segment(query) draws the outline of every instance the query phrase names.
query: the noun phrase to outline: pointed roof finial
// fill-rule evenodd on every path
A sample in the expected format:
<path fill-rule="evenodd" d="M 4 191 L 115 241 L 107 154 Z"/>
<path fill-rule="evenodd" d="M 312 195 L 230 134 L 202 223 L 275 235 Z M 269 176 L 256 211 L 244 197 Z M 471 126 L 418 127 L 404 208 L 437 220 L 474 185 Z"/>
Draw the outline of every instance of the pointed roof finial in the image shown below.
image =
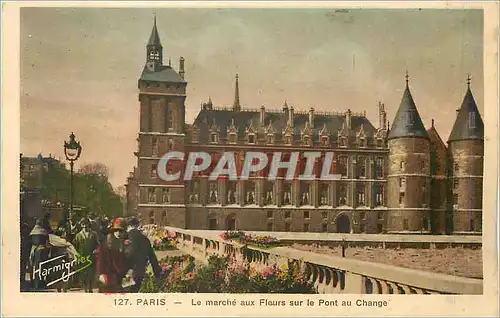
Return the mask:
<path fill-rule="evenodd" d="M 154 12 L 154 23 L 152 31 L 148 42 L 148 46 L 157 46 L 162 47 L 161 44 L 160 38 L 158 33 L 156 21 L 156 12 Z"/>
<path fill-rule="evenodd" d="M 434 127 L 434 120 L 432 117 L 431 122 L 431 126 Z"/>
<path fill-rule="evenodd" d="M 241 107 L 240 105 L 239 92 L 239 87 L 238 74 L 236 74 L 235 79 L 235 93 L 234 97 L 233 110 L 236 111 L 240 111 Z"/>
<path fill-rule="evenodd" d="M 470 87 L 471 79 L 470 72 L 467 77 L 467 85 L 469 89 Z"/>
<path fill-rule="evenodd" d="M 406 76 L 405 74 L 406 83 L 406 87 L 408 87 L 409 79 L 408 70 L 406 70 Z"/>
<path fill-rule="evenodd" d="M 154 19 L 154 24 L 156 27 L 156 19 L 157 17 L 156 10 L 153 11 Z"/>
<path fill-rule="evenodd" d="M 169 56 L 169 65 L 171 68 L 171 58 Z"/>

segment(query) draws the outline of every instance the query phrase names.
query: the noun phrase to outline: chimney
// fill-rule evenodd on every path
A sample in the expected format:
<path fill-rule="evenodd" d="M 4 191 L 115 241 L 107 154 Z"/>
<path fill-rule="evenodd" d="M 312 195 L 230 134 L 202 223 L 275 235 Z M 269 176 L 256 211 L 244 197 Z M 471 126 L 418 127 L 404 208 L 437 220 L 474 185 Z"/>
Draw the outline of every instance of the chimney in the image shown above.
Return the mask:
<path fill-rule="evenodd" d="M 181 57 L 180 59 L 179 70 L 179 74 L 182 79 L 184 79 L 185 74 L 184 65 L 184 57 Z"/>
<path fill-rule="evenodd" d="M 312 128 L 314 128 L 314 109 L 312 106 L 309 111 L 309 126 Z"/>
<path fill-rule="evenodd" d="M 294 110 L 293 106 L 289 108 L 289 113 L 288 111 L 289 117 L 289 122 L 292 127 L 293 127 L 294 111 Z"/>
<path fill-rule="evenodd" d="M 351 114 L 352 114 L 350 109 L 348 109 L 346 113 L 346 126 L 348 131 L 352 130 L 351 129 Z"/>
<path fill-rule="evenodd" d="M 260 111 L 260 123 L 261 127 L 264 127 L 265 125 L 265 107 L 266 106 L 262 105 Z"/>

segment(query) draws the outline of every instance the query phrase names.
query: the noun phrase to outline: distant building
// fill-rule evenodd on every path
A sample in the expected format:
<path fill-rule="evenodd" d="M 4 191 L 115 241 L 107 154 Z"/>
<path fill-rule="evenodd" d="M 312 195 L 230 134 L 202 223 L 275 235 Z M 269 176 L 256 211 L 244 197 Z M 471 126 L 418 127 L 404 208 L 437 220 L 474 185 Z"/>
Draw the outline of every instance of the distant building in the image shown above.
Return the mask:
<path fill-rule="evenodd" d="M 128 213 L 140 214 L 143 222 L 193 229 L 236 229 L 249 230 L 362 233 L 454 233 L 480 234 L 481 230 L 484 127 L 469 86 L 447 145 L 442 141 L 433 124 L 427 131 L 419 115 L 408 85 L 408 76 L 402 100 L 391 127 L 387 123 L 385 105 L 380 103 L 378 107 L 379 119 L 376 127 L 366 118 L 365 113 L 354 113 L 349 110 L 338 112 L 299 111 L 285 101 L 281 109 L 269 109 L 263 106 L 255 109 L 243 109 L 240 104 L 238 75 L 235 81 L 234 104 L 229 107 L 215 106 L 211 99 L 203 104 L 192 126 L 185 123 L 186 82 L 183 57 L 180 61 L 178 73 L 170 65 L 163 65 L 163 51 L 155 22 L 146 49 L 146 62 L 138 83 L 140 108 L 140 129 L 138 138 L 137 167 L 128 180 Z M 247 151 L 280 152 L 302 151 L 333 151 L 335 155 L 335 171 L 343 176 L 341 180 L 329 181 L 277 180 L 273 182 L 266 180 L 264 172 L 251 176 L 248 181 L 210 180 L 206 176 L 190 181 L 165 182 L 158 178 L 156 170 L 159 158 L 165 153 L 173 150 L 183 152 L 205 151 L 212 154 L 215 159 L 223 151 L 234 151 L 242 157 Z"/>
<path fill-rule="evenodd" d="M 65 167 L 58 159 L 51 156 L 44 157 L 40 154 L 35 157 L 20 157 L 20 179 L 21 187 L 20 191 L 21 209 L 21 216 L 28 223 L 33 222 L 34 218 L 42 217 L 45 213 L 50 213 L 53 221 L 56 223 L 62 218 L 63 212 L 63 205 L 59 202 L 51 202 L 43 200 L 40 192 L 43 184 L 43 173 L 53 168 Z"/>

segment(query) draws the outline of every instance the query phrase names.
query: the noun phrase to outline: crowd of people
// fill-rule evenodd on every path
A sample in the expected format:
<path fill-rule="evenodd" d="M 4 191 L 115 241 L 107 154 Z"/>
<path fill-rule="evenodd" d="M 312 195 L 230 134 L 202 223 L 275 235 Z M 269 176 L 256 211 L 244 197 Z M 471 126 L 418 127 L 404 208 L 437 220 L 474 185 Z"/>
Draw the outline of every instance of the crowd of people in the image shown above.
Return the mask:
<path fill-rule="evenodd" d="M 64 261 L 70 261 L 77 257 L 84 257 L 92 261 L 84 269 L 80 269 L 69 281 L 60 283 L 55 286 L 58 291 L 66 291 L 77 284 L 87 292 L 93 292 L 94 287 L 98 287 L 99 292 L 111 293 L 116 292 L 139 292 L 149 264 L 151 265 L 154 275 L 159 278 L 161 270 L 154 251 L 149 240 L 140 229 L 140 220 L 134 217 L 128 219 L 122 218 L 116 218 L 110 221 L 107 217 L 94 217 L 84 218 L 74 225 L 70 223 L 66 227 L 62 224 L 54 231 L 50 225 L 50 216 L 37 220 L 29 235 L 25 229 L 21 234 L 21 290 L 44 291 L 50 289 L 47 285 L 49 278 L 34 274 L 34 269 L 38 269 L 46 261 L 60 255 L 64 255 Z M 26 272 L 30 274 L 30 278 L 27 282 L 24 277 Z M 60 244 L 61 240 L 65 244 Z"/>

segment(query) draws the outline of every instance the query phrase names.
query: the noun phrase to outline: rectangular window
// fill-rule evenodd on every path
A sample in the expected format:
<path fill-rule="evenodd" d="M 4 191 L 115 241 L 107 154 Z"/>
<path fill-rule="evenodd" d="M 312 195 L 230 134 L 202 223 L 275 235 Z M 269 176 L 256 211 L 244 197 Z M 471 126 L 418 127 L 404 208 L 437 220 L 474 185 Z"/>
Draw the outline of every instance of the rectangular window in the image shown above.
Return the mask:
<path fill-rule="evenodd" d="M 322 232 L 327 232 L 328 230 L 328 225 L 325 223 L 323 223 L 322 226 Z"/>
<path fill-rule="evenodd" d="M 382 224 L 378 224 L 377 227 L 377 232 L 379 233 L 383 233 L 383 225 Z"/>
<path fill-rule="evenodd" d="M 406 192 L 406 178 L 402 177 L 400 179 L 399 177 L 399 182 L 400 192 Z"/>
<path fill-rule="evenodd" d="M 379 179 L 384 177 L 384 158 L 378 157 L 380 158 L 376 158 L 376 177 L 379 178 Z"/>
<path fill-rule="evenodd" d="M 454 171 L 457 172 L 459 171 L 459 167 L 458 163 L 454 163 Z"/>
<path fill-rule="evenodd" d="M 329 204 L 328 200 L 329 186 L 326 184 L 322 184 L 320 190 L 320 200 L 319 204 L 322 205 L 327 205 Z"/>
<path fill-rule="evenodd" d="M 157 177 L 157 164 L 152 164 L 151 169 L 151 178 L 156 179 Z"/>
<path fill-rule="evenodd" d="M 324 219 L 328 219 L 328 212 L 322 212 L 322 218 Z"/>
<path fill-rule="evenodd" d="M 400 207 L 404 207 L 405 195 L 405 193 L 403 192 L 401 192 L 399 197 L 399 201 Z"/>
<path fill-rule="evenodd" d="M 156 193 L 155 188 L 149 188 L 148 191 L 148 202 L 152 203 L 156 203 Z"/>
<path fill-rule="evenodd" d="M 268 144 L 272 144 L 273 142 L 273 136 L 272 134 L 268 134 L 267 137 L 267 142 Z"/>
<path fill-rule="evenodd" d="M 408 229 L 409 231 L 409 224 L 408 219 L 404 219 L 403 222 L 403 230 L 407 231 Z"/>
<path fill-rule="evenodd" d="M 345 184 L 341 184 L 339 187 L 339 194 L 338 198 L 339 202 L 338 203 L 340 206 L 347 205 L 347 187 Z"/>
<path fill-rule="evenodd" d="M 305 232 L 309 232 L 310 227 L 308 223 L 305 223 L 303 226 L 303 231 Z"/>
<path fill-rule="evenodd" d="M 360 232 L 363 233 L 365 232 L 365 225 L 366 224 L 362 223 L 360 225 Z"/>
<path fill-rule="evenodd" d="M 285 214 L 285 218 L 290 218 L 291 216 L 291 212 L 290 211 L 286 211 Z"/>
<path fill-rule="evenodd" d="M 339 156 L 337 162 L 338 167 L 337 168 L 338 172 L 337 173 L 341 174 L 342 177 L 347 177 L 347 170 L 348 160 L 347 156 Z"/>
<path fill-rule="evenodd" d="M 311 203 L 310 201 L 309 184 L 305 183 L 307 184 L 302 183 L 300 187 L 301 187 L 300 200 L 300 205 L 310 205 Z"/>
<path fill-rule="evenodd" d="M 357 163 L 358 173 L 358 177 L 361 178 L 366 178 L 366 158 L 364 157 L 359 157 Z"/>
<path fill-rule="evenodd" d="M 384 218 L 384 213 L 380 211 L 378 213 L 378 220 L 383 220 Z"/>
<path fill-rule="evenodd" d="M 288 205 L 292 204 L 291 197 L 291 184 L 289 183 L 284 183 L 283 186 L 283 195 L 282 199 L 283 205 Z"/>
<path fill-rule="evenodd" d="M 459 180 L 455 178 L 453 181 L 453 188 L 454 190 L 458 189 L 459 181 Z"/>
<path fill-rule="evenodd" d="M 158 155 L 158 139 L 155 137 L 153 137 L 152 140 L 152 155 L 154 156 Z"/>
<path fill-rule="evenodd" d="M 209 184 L 208 199 L 208 203 L 209 203 L 213 204 L 218 203 L 219 198 L 218 193 L 217 184 L 215 183 L 211 183 Z"/>
<path fill-rule="evenodd" d="M 235 133 L 231 133 L 229 136 L 229 139 L 230 143 L 236 143 L 236 135 Z"/>
<path fill-rule="evenodd" d="M 357 199 L 357 205 L 365 205 L 366 201 L 365 200 L 365 185 L 357 185 L 356 189 L 357 195 L 356 193 Z"/>
<path fill-rule="evenodd" d="M 304 211 L 303 215 L 305 219 L 309 219 L 310 217 L 310 212 L 308 211 Z"/>
<path fill-rule="evenodd" d="M 173 121 L 174 123 L 173 113 L 170 109 L 168 112 L 167 118 L 168 124 L 167 122 L 168 128 L 167 126 L 168 130 L 168 131 L 172 131 L 173 129 Z"/>
<path fill-rule="evenodd" d="M 267 212 L 267 216 L 268 218 L 272 218 L 273 216 L 273 211 L 272 210 L 268 210 Z"/>
<path fill-rule="evenodd" d="M 166 188 L 165 187 L 162 191 L 162 202 L 165 203 L 170 203 L 171 197 L 170 189 Z"/>
<path fill-rule="evenodd" d="M 364 212 L 360 212 L 360 219 L 362 220 L 366 220 L 366 213 Z"/>
<path fill-rule="evenodd" d="M 209 136 L 211 136 L 211 140 L 210 138 L 211 143 L 217 143 L 218 141 L 218 135 L 215 133 L 213 133 Z"/>
<path fill-rule="evenodd" d="M 384 199 L 383 194 L 384 196 L 383 189 L 383 185 L 379 184 L 375 184 L 374 186 L 375 194 L 375 205 L 378 206 L 382 206 L 384 203 Z"/>
<path fill-rule="evenodd" d="M 453 203 L 454 205 L 458 205 L 458 193 L 454 193 L 453 196 Z"/>

